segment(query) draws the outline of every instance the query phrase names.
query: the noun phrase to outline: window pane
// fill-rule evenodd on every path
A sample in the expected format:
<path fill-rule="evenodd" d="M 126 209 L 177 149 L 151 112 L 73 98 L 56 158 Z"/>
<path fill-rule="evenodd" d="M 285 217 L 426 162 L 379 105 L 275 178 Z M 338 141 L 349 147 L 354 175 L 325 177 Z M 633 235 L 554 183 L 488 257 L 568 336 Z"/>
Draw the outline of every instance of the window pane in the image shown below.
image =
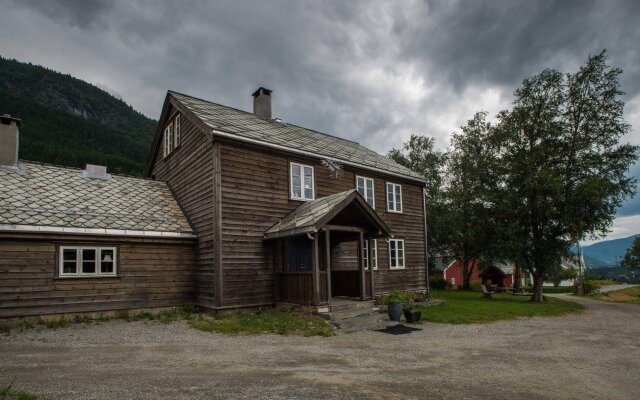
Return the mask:
<path fill-rule="evenodd" d="M 73 274 L 77 273 L 77 262 L 76 264 L 77 256 L 77 249 L 63 249 L 62 252 L 63 260 L 63 264 L 62 273 L 67 274 Z"/>
<path fill-rule="evenodd" d="M 304 198 L 307 199 L 313 199 L 313 177 L 312 168 L 308 167 L 303 167 L 304 173 Z"/>
<path fill-rule="evenodd" d="M 398 187 L 396 187 L 395 199 L 396 205 L 396 211 L 401 211 L 401 199 L 400 188 Z"/>
<path fill-rule="evenodd" d="M 369 262 L 368 258 L 369 252 L 368 245 L 368 241 L 365 240 L 363 244 L 364 256 L 363 256 L 365 268 L 368 268 L 369 266 Z"/>
<path fill-rule="evenodd" d="M 114 251 L 111 249 L 102 249 L 100 259 L 100 273 L 114 273 Z"/>
<path fill-rule="evenodd" d="M 82 273 L 88 274 L 92 274 L 96 272 L 96 253 L 95 249 L 82 249 Z"/>
<path fill-rule="evenodd" d="M 292 165 L 292 176 L 299 177 L 300 175 L 300 166 L 298 165 Z"/>
<path fill-rule="evenodd" d="M 388 200 L 387 198 L 388 203 L 388 207 L 390 210 L 394 210 L 394 198 L 393 189 L 392 185 L 388 184 L 387 186 Z"/>

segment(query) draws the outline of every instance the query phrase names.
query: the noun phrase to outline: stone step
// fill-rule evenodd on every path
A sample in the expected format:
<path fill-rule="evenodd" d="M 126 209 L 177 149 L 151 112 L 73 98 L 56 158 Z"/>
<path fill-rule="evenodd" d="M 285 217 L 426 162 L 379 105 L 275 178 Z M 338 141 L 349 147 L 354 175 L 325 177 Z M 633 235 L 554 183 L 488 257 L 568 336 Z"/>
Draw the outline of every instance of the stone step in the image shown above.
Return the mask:
<path fill-rule="evenodd" d="M 364 309 L 352 310 L 336 312 L 329 312 L 329 319 L 333 321 L 337 321 L 342 320 L 368 315 L 374 314 L 378 313 L 378 307 L 372 307 L 374 308 Z"/>
<path fill-rule="evenodd" d="M 376 307 L 373 301 L 354 301 L 354 302 L 334 304 L 329 305 L 330 312 L 340 312 L 347 311 L 364 310 L 368 310 Z"/>

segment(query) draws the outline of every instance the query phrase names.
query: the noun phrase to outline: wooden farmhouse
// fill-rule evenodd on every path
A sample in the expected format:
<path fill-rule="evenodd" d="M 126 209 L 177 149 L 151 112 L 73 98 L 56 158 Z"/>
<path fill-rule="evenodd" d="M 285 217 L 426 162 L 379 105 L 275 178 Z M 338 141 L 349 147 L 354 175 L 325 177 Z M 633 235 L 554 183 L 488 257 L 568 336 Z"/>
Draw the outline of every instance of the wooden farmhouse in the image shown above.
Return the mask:
<path fill-rule="evenodd" d="M 217 309 L 263 306 L 284 303 L 306 305 L 321 311 L 337 299 L 367 300 L 395 289 L 426 290 L 426 264 L 424 180 L 416 173 L 352 141 L 306 129 L 271 118 L 271 91 L 260 87 L 253 95 L 255 112 L 251 113 L 170 91 L 166 96 L 143 179 L 108 174 L 105 167 L 89 166 L 84 170 L 19 161 L 17 151 L 19 120 L 3 116 L 0 137 L 0 317 L 155 308 L 190 304 Z"/>

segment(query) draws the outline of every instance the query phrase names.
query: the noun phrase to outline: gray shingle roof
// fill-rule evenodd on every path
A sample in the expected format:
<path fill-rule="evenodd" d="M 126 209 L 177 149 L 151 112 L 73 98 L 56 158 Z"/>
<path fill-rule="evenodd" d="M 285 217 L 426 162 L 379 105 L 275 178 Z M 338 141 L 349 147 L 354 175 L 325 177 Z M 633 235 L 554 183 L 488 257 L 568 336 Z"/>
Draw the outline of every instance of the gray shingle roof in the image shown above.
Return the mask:
<path fill-rule="evenodd" d="M 354 189 L 348 191 L 337 193 L 329 196 L 306 202 L 298 207 L 272 227 L 265 232 L 266 236 L 277 234 L 279 232 L 295 230 L 302 232 L 307 228 L 313 228 L 316 222 L 333 210 L 334 206 L 338 205 L 356 190 Z"/>
<path fill-rule="evenodd" d="M 170 94 L 211 128 L 231 134 L 237 137 L 280 146 L 293 150 L 298 150 L 315 154 L 321 157 L 331 157 L 346 163 L 355 164 L 365 168 L 378 170 L 414 180 L 424 181 L 423 177 L 407 168 L 398 164 L 390 159 L 352 141 L 282 122 L 264 120 L 251 113 L 207 101 L 176 92 L 170 91 Z"/>
<path fill-rule="evenodd" d="M 97 229 L 106 229 L 182 233 L 192 234 L 193 231 L 167 186 L 164 182 L 114 175 L 111 180 L 92 179 L 84 177 L 79 169 L 32 163 L 22 163 L 23 171 L 12 171 L 0 169 L 0 224 Z"/>

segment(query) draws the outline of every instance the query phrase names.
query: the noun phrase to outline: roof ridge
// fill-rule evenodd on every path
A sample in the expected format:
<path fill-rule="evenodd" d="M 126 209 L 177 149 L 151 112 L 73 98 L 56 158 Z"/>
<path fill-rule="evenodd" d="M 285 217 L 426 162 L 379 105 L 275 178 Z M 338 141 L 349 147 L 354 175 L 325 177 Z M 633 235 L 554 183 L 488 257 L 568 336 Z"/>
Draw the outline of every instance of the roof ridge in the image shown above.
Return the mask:
<path fill-rule="evenodd" d="M 367 147 L 363 146 L 358 142 L 335 135 L 302 126 L 287 122 L 281 122 L 275 121 L 275 118 L 271 120 L 265 120 L 255 115 L 254 113 L 234 107 L 226 105 L 194 96 L 172 90 L 168 90 L 169 93 L 173 93 L 208 103 L 238 111 L 243 113 L 254 117 L 259 119 L 259 120 L 271 123 L 280 123 L 286 125 L 291 126 L 313 132 L 319 134 L 350 142 L 366 148 Z"/>

